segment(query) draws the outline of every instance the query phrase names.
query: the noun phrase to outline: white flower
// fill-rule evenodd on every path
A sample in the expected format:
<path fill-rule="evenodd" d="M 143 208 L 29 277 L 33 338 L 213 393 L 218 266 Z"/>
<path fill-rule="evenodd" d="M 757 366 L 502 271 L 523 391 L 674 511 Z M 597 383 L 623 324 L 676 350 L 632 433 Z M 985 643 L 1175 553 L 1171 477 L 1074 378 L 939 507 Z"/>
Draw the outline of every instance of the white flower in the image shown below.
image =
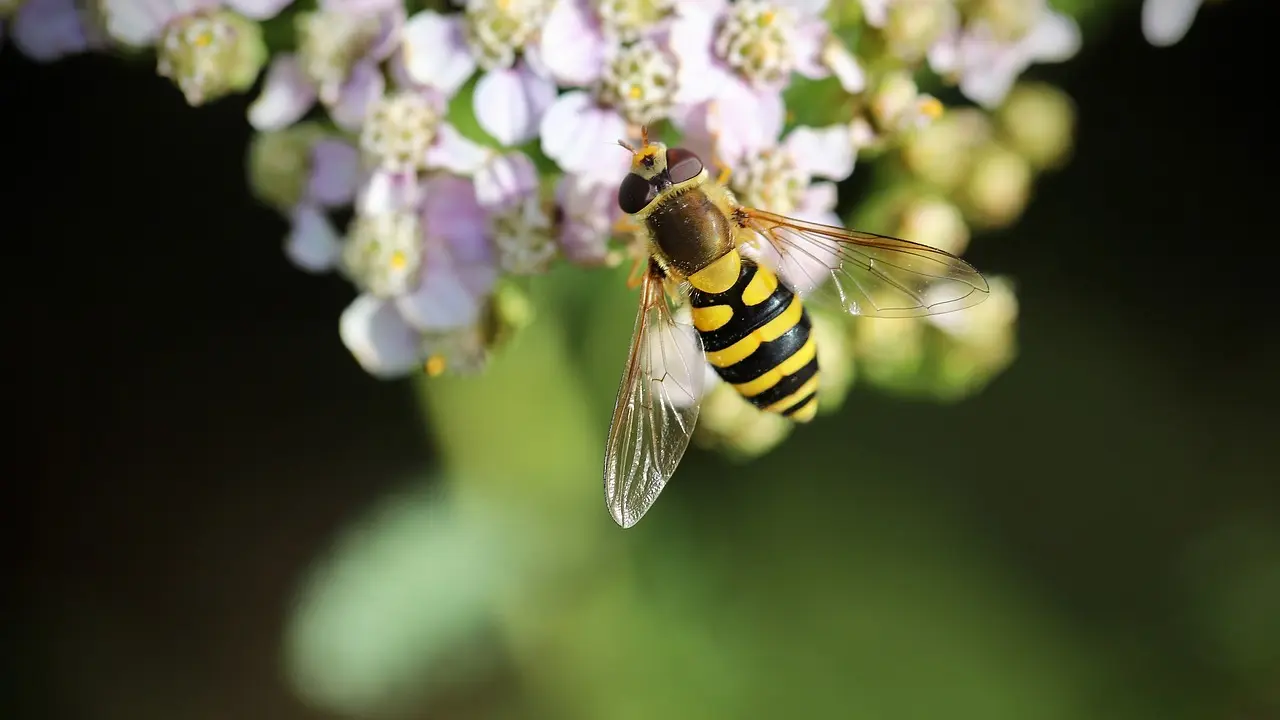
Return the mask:
<path fill-rule="evenodd" d="M 985 107 L 992 108 L 1000 104 L 1022 72 L 1036 62 L 1062 62 L 1074 56 L 1080 49 L 1081 37 L 1078 25 L 1068 16 L 1051 10 L 1045 0 L 1016 0 L 1026 5 L 1019 8 L 1028 19 L 1023 33 L 1009 39 L 986 19 L 974 19 L 964 27 L 941 38 L 928 52 L 929 64 L 936 73 L 958 79 L 960 89 L 967 97 Z"/>
<path fill-rule="evenodd" d="M 555 83 L 537 60 L 537 53 L 532 44 L 550 9 L 548 0 L 469 0 L 463 15 L 443 15 L 426 9 L 410 18 L 404 29 L 402 59 L 406 73 L 416 82 L 452 96 L 479 67 L 483 72 L 473 94 L 473 110 L 480 126 L 503 145 L 512 146 L 528 141 L 536 135 L 541 118 L 556 96 Z"/>
<path fill-rule="evenodd" d="M 1172 46 L 1183 39 L 1193 23 L 1204 0 L 1145 0 L 1142 7 L 1141 24 L 1143 35 L 1150 44 L 1159 47 Z"/>

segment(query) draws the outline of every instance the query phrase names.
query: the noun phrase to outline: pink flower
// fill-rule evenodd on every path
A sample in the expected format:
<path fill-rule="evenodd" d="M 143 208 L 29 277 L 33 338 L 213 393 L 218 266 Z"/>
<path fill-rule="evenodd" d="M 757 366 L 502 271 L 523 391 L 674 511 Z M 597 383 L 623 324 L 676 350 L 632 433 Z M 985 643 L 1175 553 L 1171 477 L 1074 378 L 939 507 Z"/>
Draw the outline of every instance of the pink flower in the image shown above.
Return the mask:
<path fill-rule="evenodd" d="M 479 67 L 484 71 L 473 94 L 473 110 L 480 126 L 503 145 L 512 146 L 528 141 L 536 135 L 542 116 L 555 98 L 557 86 L 539 62 L 533 41 L 550 8 L 549 0 L 470 0 L 463 15 L 443 15 L 426 9 L 409 18 L 403 33 L 403 61 L 406 72 L 417 82 L 436 89 L 451 97 Z"/>
<path fill-rule="evenodd" d="M 823 51 L 829 31 L 821 16 L 826 0 L 745 0 L 730 5 L 722 0 L 702 0 L 680 6 L 680 13 L 671 30 L 671 44 L 679 57 L 679 94 L 673 120 L 682 132 L 696 137 L 715 138 L 716 160 L 731 165 L 752 151 L 766 146 L 780 133 L 785 115 L 781 93 L 795 71 L 813 79 L 828 76 L 831 71 L 823 63 Z"/>
<path fill-rule="evenodd" d="M 652 3 L 644 23 L 626 16 L 615 3 L 588 3 L 583 0 L 556 0 L 542 32 L 542 61 L 562 85 L 576 88 L 559 96 L 543 116 L 540 128 L 542 150 L 568 173 L 613 183 L 626 172 L 630 157 L 624 152 L 602 153 L 602 148 L 631 135 L 627 127 L 653 124 L 667 117 L 674 107 L 678 89 L 676 56 L 669 44 L 668 27 L 672 3 Z"/>
<path fill-rule="evenodd" d="M 254 20 L 264 20 L 275 16 L 293 0 L 101 0 L 102 11 L 106 20 L 106 30 L 113 37 L 123 43 L 135 46 L 146 46 L 155 43 L 167 26 L 179 18 L 222 9 L 228 9 Z"/>
<path fill-rule="evenodd" d="M 606 262 L 608 251 L 607 243 L 613 232 L 614 224 L 623 216 L 617 201 L 617 184 L 585 176 L 568 174 L 563 176 L 557 184 L 556 197 L 560 215 L 560 226 L 557 240 L 561 251 L 569 261 L 588 266 L 600 265 Z"/>
<path fill-rule="evenodd" d="M 365 370 L 378 377 L 394 377 L 408 373 L 425 358 L 423 343 L 429 335 L 462 330 L 477 323 L 497 278 L 496 254 L 490 236 L 488 212 L 478 203 L 472 181 L 449 175 L 437 175 L 423 181 L 411 204 L 371 209 L 364 205 L 353 221 L 342 251 L 343 269 L 363 292 L 344 313 L 340 323 L 340 336 Z"/>
<path fill-rule="evenodd" d="M 107 45 L 104 31 L 93 21 L 89 8 L 79 0 L 27 0 L 19 4 L 8 27 L 0 23 L 0 42 L 3 42 L 3 31 L 7 30 L 18 49 L 26 56 L 39 62 L 50 62 L 67 56 L 103 48 Z"/>
<path fill-rule="evenodd" d="M 319 99 L 338 126 L 351 130 L 359 128 L 373 104 L 385 91 L 385 81 L 379 66 L 396 48 L 404 18 L 400 0 L 325 0 L 316 12 L 302 13 L 297 19 L 299 46 L 298 52 L 278 54 L 269 67 L 262 91 L 249 110 L 250 124 L 259 129 L 277 129 L 297 122 Z"/>
<path fill-rule="evenodd" d="M 1062 62 L 1075 55 L 1081 46 L 1080 29 L 1073 19 L 1050 9 L 1045 0 L 1027 0 L 1034 5 L 1033 20 L 1025 34 L 1014 40 L 1000 40 L 986 21 L 974 20 L 964 27 L 943 36 L 928 52 L 929 65 L 939 74 L 959 77 L 959 88 L 967 97 L 985 107 L 992 108 L 1001 103 L 1020 74 L 1033 64 L 1039 62 Z"/>

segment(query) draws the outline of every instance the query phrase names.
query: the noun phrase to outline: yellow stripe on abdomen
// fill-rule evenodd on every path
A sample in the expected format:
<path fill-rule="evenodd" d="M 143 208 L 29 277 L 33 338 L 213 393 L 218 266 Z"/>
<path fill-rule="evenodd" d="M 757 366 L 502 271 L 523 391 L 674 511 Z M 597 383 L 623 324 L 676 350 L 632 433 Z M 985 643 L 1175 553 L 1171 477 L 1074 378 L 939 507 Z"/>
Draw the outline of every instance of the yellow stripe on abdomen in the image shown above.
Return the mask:
<path fill-rule="evenodd" d="M 715 294 L 700 287 L 711 285 L 709 278 L 731 265 L 730 261 L 715 272 L 699 277 L 690 295 L 694 321 L 703 339 L 707 359 L 719 375 L 747 400 L 762 410 L 781 414 L 799 422 L 810 420 L 816 410 L 816 389 L 819 377 L 816 342 L 810 335 L 810 321 L 801 299 L 771 271 L 743 257 L 737 279 L 728 290 Z M 719 273 L 716 284 L 723 285 L 725 278 Z"/>

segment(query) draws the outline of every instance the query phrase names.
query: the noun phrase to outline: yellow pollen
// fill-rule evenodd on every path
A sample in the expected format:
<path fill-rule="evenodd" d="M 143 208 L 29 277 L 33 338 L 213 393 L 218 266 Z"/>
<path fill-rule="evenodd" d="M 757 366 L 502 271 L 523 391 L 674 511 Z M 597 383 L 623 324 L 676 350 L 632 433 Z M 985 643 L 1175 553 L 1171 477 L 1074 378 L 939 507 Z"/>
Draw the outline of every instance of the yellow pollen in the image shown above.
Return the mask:
<path fill-rule="evenodd" d="M 201 48 L 210 46 L 213 40 L 213 36 L 211 32 L 207 31 L 203 31 L 194 38 L 194 45 Z"/>
<path fill-rule="evenodd" d="M 922 100 L 920 103 L 920 111 L 926 116 L 932 119 L 937 119 L 944 113 L 944 106 L 938 99 L 930 97 Z"/>
<path fill-rule="evenodd" d="M 425 363 L 424 368 L 425 373 L 430 377 L 437 377 L 444 373 L 446 369 L 446 362 L 443 356 L 439 355 L 433 355 L 428 357 Z"/>
<path fill-rule="evenodd" d="M 640 99 L 643 93 L 642 89 L 636 85 L 632 85 L 628 91 L 628 95 L 633 99 Z"/>
<path fill-rule="evenodd" d="M 765 27 L 770 26 L 774 22 L 775 16 L 775 12 L 771 10 L 763 12 L 760 16 L 760 24 Z"/>
<path fill-rule="evenodd" d="M 390 264 L 393 269 L 403 269 L 407 263 L 407 256 L 401 251 L 395 251 L 390 258 Z"/>

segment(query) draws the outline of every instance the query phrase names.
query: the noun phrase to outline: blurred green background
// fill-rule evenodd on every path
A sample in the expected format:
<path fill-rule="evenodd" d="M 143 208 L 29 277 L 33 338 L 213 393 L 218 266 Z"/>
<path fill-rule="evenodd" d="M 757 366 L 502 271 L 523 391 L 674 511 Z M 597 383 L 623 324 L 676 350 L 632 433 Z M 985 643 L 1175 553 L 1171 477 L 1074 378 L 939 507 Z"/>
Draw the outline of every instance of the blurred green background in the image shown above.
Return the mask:
<path fill-rule="evenodd" d="M 10 122 L 6 229 L 19 453 L 6 524 L 19 530 L 16 611 L 9 614 L 16 716 L 47 718 L 864 718 L 1022 720 L 1081 718 L 1280 719 L 1280 448 L 1276 445 L 1280 346 L 1270 302 L 1274 130 L 1259 101 L 1258 54 L 1271 39 L 1267 2 L 1234 1 L 1205 12 L 1182 45 L 1159 51 L 1142 43 L 1134 4 L 1090 28 L 1078 59 L 1029 73 L 1063 86 L 1079 107 L 1079 134 L 1073 163 L 1040 179 L 1026 216 L 1013 228 L 974 241 L 968 259 L 1019 284 L 1018 360 L 977 397 L 955 404 L 903 400 L 856 385 L 842 410 L 792 434 L 777 450 L 747 464 L 694 449 L 653 511 L 634 530 L 620 531 L 604 511 L 598 465 L 635 307 L 618 274 L 563 268 L 534 284 L 539 316 L 484 377 L 419 384 L 373 382 L 340 346 L 335 324 L 352 291 L 341 279 L 304 276 L 280 254 L 281 220 L 253 203 L 244 184 L 242 100 L 191 111 L 164 80 L 101 57 L 41 67 L 0 52 L 0 90 Z M 855 204 L 868 185 L 856 175 L 843 200 Z"/>

